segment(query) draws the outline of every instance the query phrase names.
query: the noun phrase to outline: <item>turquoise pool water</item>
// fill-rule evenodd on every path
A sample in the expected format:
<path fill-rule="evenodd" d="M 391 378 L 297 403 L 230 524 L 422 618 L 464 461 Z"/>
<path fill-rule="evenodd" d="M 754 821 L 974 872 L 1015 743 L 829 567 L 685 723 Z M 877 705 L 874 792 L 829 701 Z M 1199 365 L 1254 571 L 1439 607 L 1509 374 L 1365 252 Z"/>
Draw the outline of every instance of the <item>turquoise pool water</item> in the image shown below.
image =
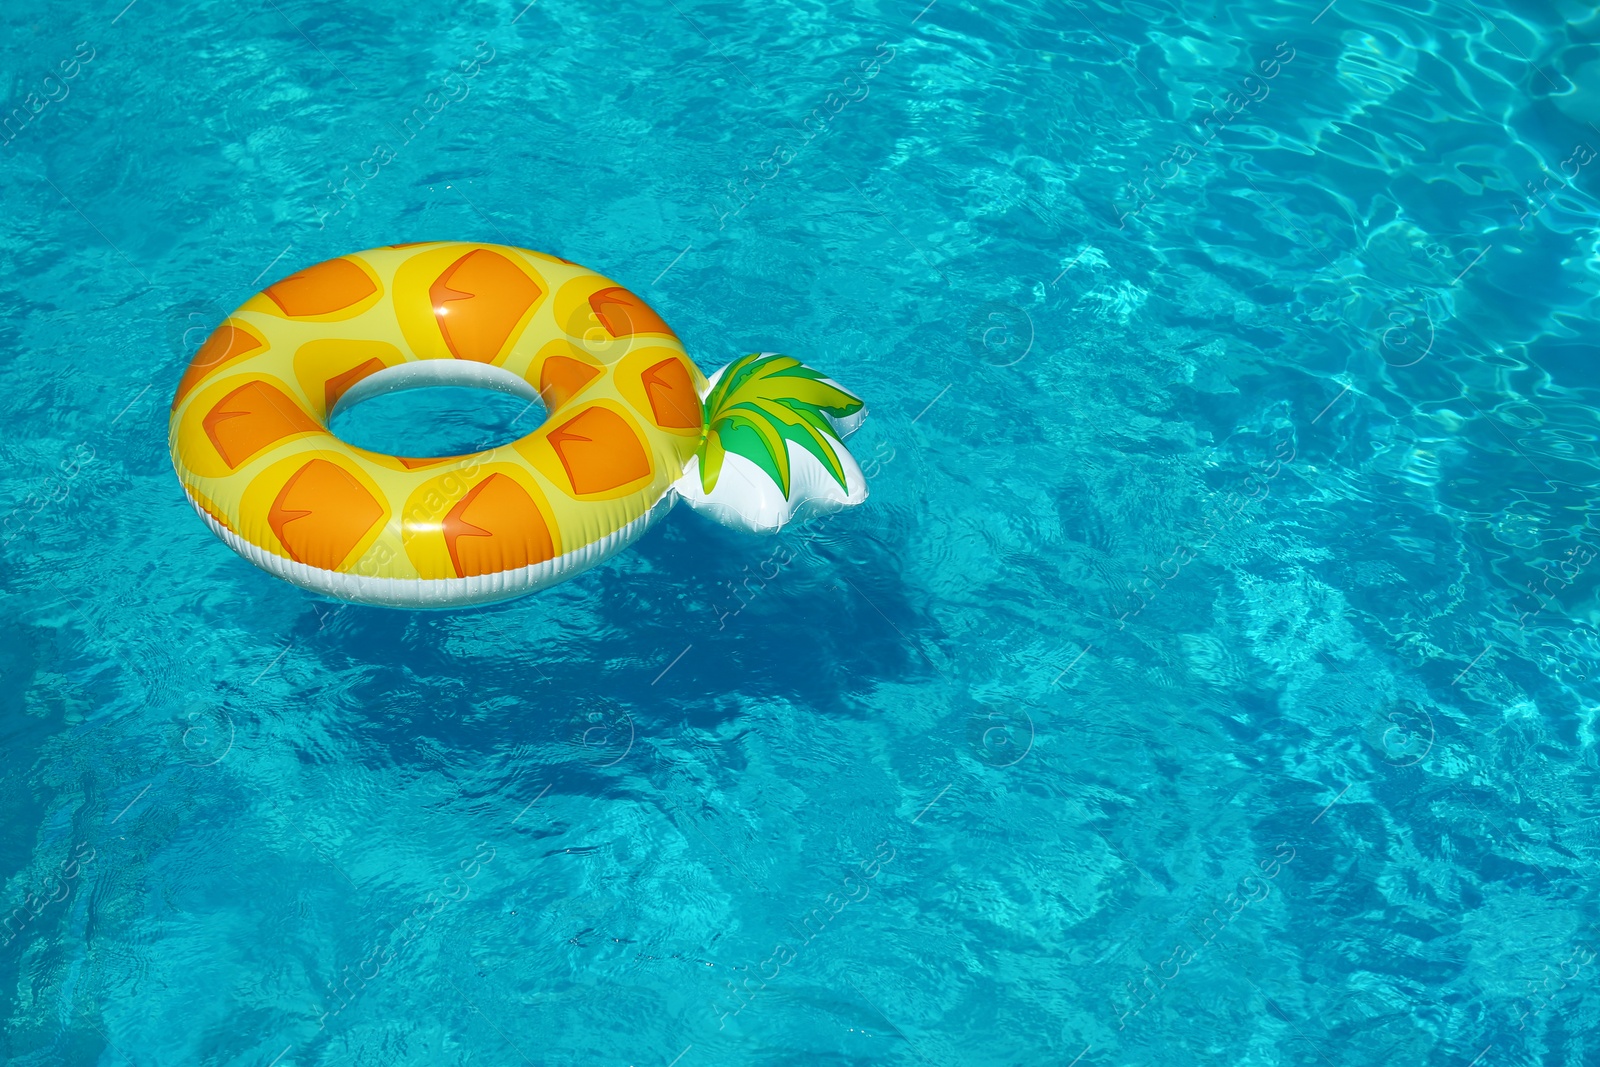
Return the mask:
<path fill-rule="evenodd" d="M 1579 3 L 872 3 L 201 3 L 115 2 L 0 11 L 2 229 L 0 233 L 0 514 L 1 877 L 0 1060 L 21 1065 L 606 1064 L 1209 1065 L 1593 1064 L 1599 1056 L 1596 491 L 1600 17 Z M 166 409 L 182 366 L 223 313 L 275 278 L 346 251 L 441 237 L 546 249 L 602 270 L 650 299 L 708 371 L 751 349 L 792 352 L 865 395 L 873 412 L 851 446 L 874 475 L 865 506 L 763 542 L 678 510 L 629 553 L 552 591 L 488 610 L 418 614 L 324 603 L 255 570 L 211 536 L 186 505 L 165 453 Z"/>

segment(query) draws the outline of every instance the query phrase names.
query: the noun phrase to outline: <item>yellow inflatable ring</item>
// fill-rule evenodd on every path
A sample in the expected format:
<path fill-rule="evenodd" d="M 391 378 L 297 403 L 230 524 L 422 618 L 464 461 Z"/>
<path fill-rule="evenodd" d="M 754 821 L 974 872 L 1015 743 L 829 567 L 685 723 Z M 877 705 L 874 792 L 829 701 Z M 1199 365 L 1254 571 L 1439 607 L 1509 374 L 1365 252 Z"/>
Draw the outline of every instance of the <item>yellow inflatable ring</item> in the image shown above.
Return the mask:
<path fill-rule="evenodd" d="M 177 386 L 168 429 L 173 464 L 189 500 L 214 533 L 256 566 L 302 587 L 347 600 L 395 606 L 442 607 L 491 602 L 549 586 L 605 559 L 631 543 L 679 497 L 726 524 L 756 530 L 776 530 L 802 505 L 828 510 L 865 499 L 862 472 L 839 442 L 865 414 L 861 401 L 787 355 L 747 355 L 708 380 L 685 353 L 675 333 L 641 298 L 597 273 L 558 257 L 500 245 L 435 242 L 390 246 L 325 261 L 272 284 L 242 305 L 204 342 Z M 466 456 L 416 459 L 353 448 L 329 431 L 329 418 L 338 407 L 384 391 L 439 384 L 473 385 L 543 401 L 549 416 L 539 428 L 511 444 Z"/>

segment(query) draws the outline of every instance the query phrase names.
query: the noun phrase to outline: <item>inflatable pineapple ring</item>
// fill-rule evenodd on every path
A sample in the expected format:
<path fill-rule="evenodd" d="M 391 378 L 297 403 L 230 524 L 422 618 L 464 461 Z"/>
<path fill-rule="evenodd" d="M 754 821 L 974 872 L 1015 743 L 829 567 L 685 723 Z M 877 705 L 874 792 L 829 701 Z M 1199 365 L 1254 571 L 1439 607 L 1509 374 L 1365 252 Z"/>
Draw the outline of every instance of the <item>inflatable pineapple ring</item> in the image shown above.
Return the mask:
<path fill-rule="evenodd" d="M 861 502 L 867 491 L 859 468 L 840 442 L 866 414 L 860 399 L 787 355 L 746 355 L 707 380 L 671 330 L 643 300 L 599 274 L 560 258 L 495 244 L 425 243 L 375 249 L 319 263 L 267 287 L 232 314 L 202 345 L 178 385 L 170 420 L 170 447 L 180 482 L 197 512 L 228 545 L 264 570 L 303 587 L 355 602 L 416 607 L 486 603 L 543 588 L 600 562 L 635 540 L 680 497 L 725 524 L 760 531 L 774 531 L 803 509 L 828 510 Z M 543 401 L 549 416 L 539 428 L 511 444 L 465 456 L 412 459 L 351 447 L 327 429 L 334 411 L 381 392 L 444 384 L 471 385 Z"/>

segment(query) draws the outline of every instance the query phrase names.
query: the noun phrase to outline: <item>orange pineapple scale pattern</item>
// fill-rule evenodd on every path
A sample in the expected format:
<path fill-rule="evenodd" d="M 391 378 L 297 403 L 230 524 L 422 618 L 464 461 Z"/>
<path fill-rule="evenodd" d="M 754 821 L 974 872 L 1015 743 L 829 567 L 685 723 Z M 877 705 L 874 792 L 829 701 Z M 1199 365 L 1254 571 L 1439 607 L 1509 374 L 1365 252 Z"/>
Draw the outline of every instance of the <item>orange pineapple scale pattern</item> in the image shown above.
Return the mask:
<path fill-rule="evenodd" d="M 182 377 L 171 409 L 170 442 L 174 465 L 193 504 L 218 527 L 262 553 L 335 574 L 406 580 L 466 578 L 517 570 L 583 551 L 643 518 L 676 481 L 704 435 L 701 405 L 707 382 L 665 322 L 640 297 L 593 271 L 558 257 L 502 245 L 423 242 L 364 251 L 311 266 L 255 294 L 209 336 Z M 384 455 L 352 447 L 328 432 L 328 416 L 341 397 L 367 379 L 416 363 L 455 361 L 429 370 L 515 377 L 549 410 L 545 423 L 517 442 L 467 456 L 424 458 Z"/>

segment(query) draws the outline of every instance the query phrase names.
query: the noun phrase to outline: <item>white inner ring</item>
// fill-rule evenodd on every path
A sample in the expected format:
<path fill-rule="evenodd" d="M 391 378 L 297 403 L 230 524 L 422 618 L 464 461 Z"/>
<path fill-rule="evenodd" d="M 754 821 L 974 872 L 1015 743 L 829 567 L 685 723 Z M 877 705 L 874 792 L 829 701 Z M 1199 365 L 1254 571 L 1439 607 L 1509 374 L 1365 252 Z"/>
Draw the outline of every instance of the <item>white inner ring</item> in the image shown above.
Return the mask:
<path fill-rule="evenodd" d="M 360 380 L 341 396 L 327 416 L 329 424 L 337 413 L 373 397 L 418 388 L 453 386 L 476 388 L 510 394 L 532 402 L 543 402 L 538 391 L 523 378 L 503 368 L 467 360 L 439 358 L 408 362 L 382 369 Z"/>

